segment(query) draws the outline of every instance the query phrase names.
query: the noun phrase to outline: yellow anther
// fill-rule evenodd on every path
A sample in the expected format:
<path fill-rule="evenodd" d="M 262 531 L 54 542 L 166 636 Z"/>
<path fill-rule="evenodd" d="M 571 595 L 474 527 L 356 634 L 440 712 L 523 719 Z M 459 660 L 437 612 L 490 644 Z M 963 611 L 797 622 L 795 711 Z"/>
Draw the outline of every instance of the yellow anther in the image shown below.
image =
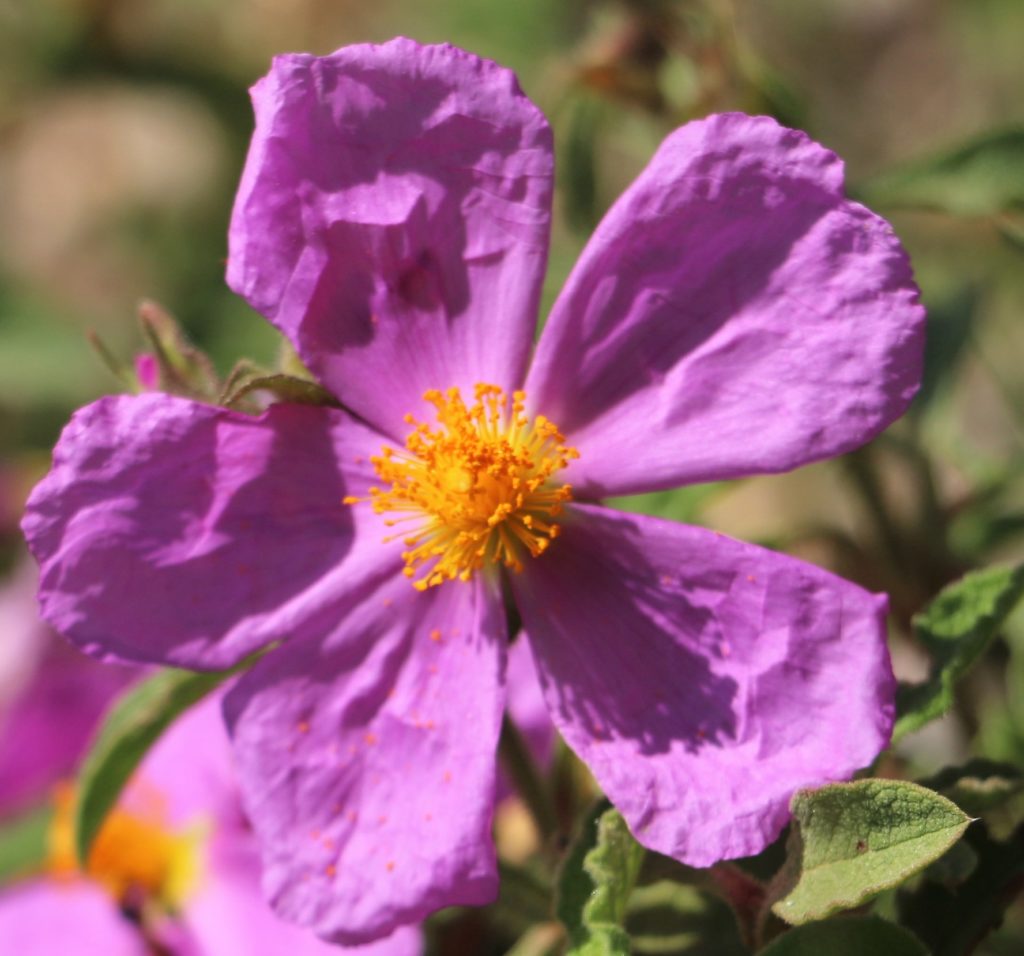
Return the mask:
<path fill-rule="evenodd" d="M 120 904 L 137 897 L 168 910 L 178 909 L 194 885 L 198 876 L 202 829 L 194 826 L 184 831 L 174 831 L 167 825 L 162 806 L 148 807 L 138 813 L 116 808 L 108 815 L 92 845 L 84 873 L 79 868 L 74 849 L 74 818 L 75 794 L 71 786 L 58 787 L 55 799 L 55 811 L 48 833 L 49 849 L 48 870 L 56 879 L 68 879 L 84 875 L 98 883 Z"/>
<path fill-rule="evenodd" d="M 383 486 L 370 488 L 367 499 L 344 498 L 346 505 L 368 499 L 377 513 L 405 513 L 407 518 L 388 518 L 387 525 L 411 519 L 412 531 L 402 533 L 406 577 L 423 574 L 412 583 L 420 590 L 451 580 L 469 581 L 474 573 L 490 563 L 521 571 L 524 552 L 536 557 L 544 552 L 560 529 L 550 521 L 571 498 L 571 486 L 554 482 L 554 475 L 578 455 L 551 421 L 540 414 L 531 422 L 525 411 L 525 393 L 515 390 L 510 399 L 500 387 L 482 382 L 474 388 L 475 404 L 467 408 L 458 389 L 426 391 L 423 398 L 437 409 L 434 428 L 408 415 L 404 418 L 412 427 L 403 453 L 387 447 L 370 459 Z"/>

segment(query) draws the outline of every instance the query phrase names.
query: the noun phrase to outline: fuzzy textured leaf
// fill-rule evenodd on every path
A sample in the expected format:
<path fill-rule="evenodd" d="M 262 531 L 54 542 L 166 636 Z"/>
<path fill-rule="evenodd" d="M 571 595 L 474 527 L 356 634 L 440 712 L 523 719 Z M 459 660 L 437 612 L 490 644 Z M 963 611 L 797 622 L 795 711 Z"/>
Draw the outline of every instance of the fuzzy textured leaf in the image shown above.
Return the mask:
<path fill-rule="evenodd" d="M 232 672 L 199 673 L 167 668 L 133 686 L 118 699 L 108 713 L 88 753 L 78 779 L 75 818 L 76 853 L 80 862 L 86 861 L 92 844 L 109 810 L 113 807 L 126 783 L 148 750 L 178 716 L 213 690 Z"/>
<path fill-rule="evenodd" d="M 792 929 L 776 939 L 760 952 L 759 956 L 862 956 L 869 953 L 878 956 L 928 956 L 928 951 L 914 935 L 899 926 L 878 917 L 847 917 L 825 922 L 818 922 Z"/>
<path fill-rule="evenodd" d="M 771 910 L 786 922 L 797 925 L 823 918 L 837 911 L 859 906 L 878 892 L 896 886 L 943 854 L 961 837 L 971 820 L 954 803 L 926 788 L 904 781 L 873 779 L 846 784 L 835 784 L 796 793 L 790 805 L 794 820 L 786 862 L 773 893 L 777 898 Z"/>
<path fill-rule="evenodd" d="M 897 699 L 898 717 L 894 732 L 895 740 L 949 711 L 952 705 L 954 685 L 986 650 L 1004 621 L 1024 594 L 1024 564 L 1012 567 L 995 567 L 971 573 L 945 588 L 929 606 L 914 619 L 915 632 L 933 657 L 933 668 L 928 680 L 922 684 L 901 686 Z"/>
<path fill-rule="evenodd" d="M 571 956 L 617 956 L 630 953 L 629 937 L 623 927 L 628 902 L 646 852 L 633 838 L 620 814 L 603 803 L 588 815 L 563 865 L 559 880 L 556 913 L 569 932 Z"/>

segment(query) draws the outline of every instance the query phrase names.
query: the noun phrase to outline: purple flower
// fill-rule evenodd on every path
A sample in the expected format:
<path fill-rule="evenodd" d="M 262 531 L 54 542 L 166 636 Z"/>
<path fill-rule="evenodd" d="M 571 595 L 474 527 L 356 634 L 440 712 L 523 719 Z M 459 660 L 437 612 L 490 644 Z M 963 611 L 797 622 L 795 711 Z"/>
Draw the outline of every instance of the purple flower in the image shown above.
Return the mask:
<path fill-rule="evenodd" d="M 51 859 L 46 870 L 0 891 L 0 936 L 6 951 L 33 954 L 66 952 L 72 939 L 75 953 L 101 953 L 105 956 L 140 956 L 157 951 L 189 956 L 211 956 L 243 952 L 251 956 L 328 956 L 331 952 L 359 956 L 416 956 L 423 950 L 419 930 L 409 927 L 367 947 L 340 950 L 275 917 L 259 892 L 259 863 L 256 843 L 241 813 L 228 744 L 216 699 L 211 699 L 179 720 L 152 750 L 98 836 L 86 874 L 79 872 L 72 855 L 71 793 L 61 796 L 50 832 Z"/>
<path fill-rule="evenodd" d="M 104 667 L 78 653 L 40 621 L 35 599 L 37 572 L 27 559 L 16 567 L 11 577 L 0 585 L 0 779 L 0 818 L 18 813 L 47 796 L 57 782 L 73 773 L 89 742 L 99 718 L 114 697 L 139 675 L 136 668 Z"/>
<path fill-rule="evenodd" d="M 842 164 L 834 154 L 765 117 L 717 115 L 676 130 L 601 223 L 558 299 L 530 361 L 549 232 L 553 161 L 549 126 L 506 69 L 448 46 L 423 47 L 405 39 L 345 48 L 330 56 L 283 55 L 252 91 L 258 121 L 231 222 L 228 283 L 283 332 L 344 409 L 276 404 L 257 419 L 159 394 L 106 398 L 78 412 L 58 443 L 52 471 L 33 493 L 23 527 L 42 566 L 41 606 L 57 628 L 95 656 L 221 669 L 271 641 L 282 642 L 241 678 L 225 701 L 248 810 L 263 847 L 264 884 L 279 912 L 346 944 L 373 939 L 446 905 L 489 902 L 497 881 L 490 829 L 507 644 L 502 578 L 518 606 L 552 719 L 645 845 L 697 866 L 757 852 L 781 831 L 794 789 L 850 776 L 889 741 L 894 684 L 885 643 L 885 601 L 815 567 L 708 531 L 605 509 L 601 497 L 791 468 L 860 446 L 903 412 L 920 382 L 923 316 L 906 257 L 886 222 L 842 195 Z"/>

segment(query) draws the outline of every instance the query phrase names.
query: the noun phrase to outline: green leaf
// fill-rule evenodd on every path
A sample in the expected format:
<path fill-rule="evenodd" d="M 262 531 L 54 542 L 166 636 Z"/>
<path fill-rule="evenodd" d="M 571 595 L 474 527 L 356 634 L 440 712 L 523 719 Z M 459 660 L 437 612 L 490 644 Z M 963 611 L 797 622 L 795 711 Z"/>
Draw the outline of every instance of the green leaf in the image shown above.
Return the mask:
<path fill-rule="evenodd" d="M 693 886 L 665 879 L 636 886 L 629 900 L 627 926 L 633 954 L 657 953 L 684 956 L 712 953 L 716 956 L 745 956 L 751 951 L 742 942 L 733 909 L 716 895 Z"/>
<path fill-rule="evenodd" d="M 628 902 L 646 852 L 633 838 L 620 814 L 602 801 L 586 818 L 564 862 L 559 876 L 556 914 L 568 930 L 570 941 L 569 956 L 616 956 L 630 953 L 629 937 L 623 927 Z"/>
<path fill-rule="evenodd" d="M 53 809 L 48 806 L 28 811 L 11 820 L 5 820 L 0 830 L 0 884 L 28 876 L 42 868 L 48 856 L 48 833 Z"/>
<path fill-rule="evenodd" d="M 960 767 L 948 767 L 921 783 L 941 793 L 973 817 L 980 817 L 985 813 L 1001 806 L 1024 790 L 1024 777 L 1020 769 L 1010 764 L 977 758 Z"/>
<path fill-rule="evenodd" d="M 951 150 L 882 174 L 862 184 L 856 195 L 870 205 L 934 209 L 961 216 L 992 215 L 1008 211 L 1024 204 L 1024 127 L 1019 126 L 989 132 Z"/>
<path fill-rule="evenodd" d="M 962 956 L 979 951 L 978 945 L 985 935 L 1001 923 L 1005 912 L 1018 897 L 1024 877 L 1024 826 L 1018 828 L 1007 841 L 994 840 L 984 824 L 980 823 L 971 827 L 963 841 L 975 854 L 976 864 L 967 879 L 955 884 L 945 884 L 925 879 L 915 886 L 903 888 L 898 892 L 898 907 L 901 923 L 913 930 L 924 942 L 935 956 Z"/>
<path fill-rule="evenodd" d="M 75 818 L 76 852 L 80 862 L 85 865 L 93 842 L 107 814 L 116 802 L 123 788 L 147 751 L 178 716 L 213 690 L 234 671 L 211 673 L 196 673 L 168 668 L 138 683 L 120 696 L 109 711 L 88 753 L 78 779 Z"/>
<path fill-rule="evenodd" d="M 928 956 L 928 952 L 920 941 L 908 931 L 879 917 L 846 917 L 825 922 L 818 922 L 792 929 L 776 939 L 760 952 L 758 956 L 864 956 L 871 953 L 880 956 Z"/>
<path fill-rule="evenodd" d="M 771 911 L 787 922 L 798 925 L 825 917 L 839 910 L 859 906 L 877 893 L 897 885 L 940 856 L 961 837 L 971 820 L 951 801 L 923 787 L 906 781 L 872 779 L 796 792 L 791 802 L 794 824 L 791 832 L 788 859 L 771 893 L 776 899 Z"/>
<path fill-rule="evenodd" d="M 954 686 L 984 652 L 995 637 L 1004 621 L 1024 594 L 1024 565 L 1013 567 L 995 567 L 971 573 L 944 589 L 930 605 L 914 619 L 915 632 L 934 660 L 929 680 L 921 685 L 901 685 L 897 697 L 897 720 L 893 736 L 894 741 L 948 711 L 952 705 Z"/>

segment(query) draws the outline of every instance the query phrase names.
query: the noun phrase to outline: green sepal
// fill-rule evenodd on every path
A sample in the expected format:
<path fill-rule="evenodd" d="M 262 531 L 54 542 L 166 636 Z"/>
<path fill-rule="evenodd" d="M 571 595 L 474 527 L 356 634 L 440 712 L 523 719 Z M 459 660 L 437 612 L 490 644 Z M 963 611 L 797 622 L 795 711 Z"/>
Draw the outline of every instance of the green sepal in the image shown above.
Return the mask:
<path fill-rule="evenodd" d="M 213 363 L 207 355 L 192 344 L 176 319 L 162 307 L 150 301 L 145 301 L 139 305 L 138 315 L 141 331 L 156 360 L 159 378 L 158 386 L 161 391 L 210 402 L 214 402 L 219 391 L 219 382 Z"/>
<path fill-rule="evenodd" d="M 790 804 L 793 820 L 785 864 L 770 889 L 771 911 L 790 924 L 797 925 L 824 918 L 840 910 L 857 907 L 884 890 L 898 885 L 944 854 L 962 835 L 971 821 L 955 804 L 933 791 L 906 781 L 871 779 L 845 784 L 830 784 L 815 790 L 797 791 Z"/>
<path fill-rule="evenodd" d="M 86 335 L 87 341 L 96 353 L 104 367 L 110 372 L 124 389 L 129 392 L 138 392 L 142 390 L 138 377 L 133 369 L 119 359 L 98 333 L 93 330 L 87 330 Z"/>
<path fill-rule="evenodd" d="M 246 363 L 239 363 L 232 372 L 221 391 L 218 403 L 226 407 L 242 411 L 257 411 L 259 407 L 251 407 L 254 393 L 262 391 L 271 393 L 278 401 L 299 404 L 322 406 L 341 407 L 336 397 L 326 389 L 312 380 L 280 372 L 268 372 Z"/>

